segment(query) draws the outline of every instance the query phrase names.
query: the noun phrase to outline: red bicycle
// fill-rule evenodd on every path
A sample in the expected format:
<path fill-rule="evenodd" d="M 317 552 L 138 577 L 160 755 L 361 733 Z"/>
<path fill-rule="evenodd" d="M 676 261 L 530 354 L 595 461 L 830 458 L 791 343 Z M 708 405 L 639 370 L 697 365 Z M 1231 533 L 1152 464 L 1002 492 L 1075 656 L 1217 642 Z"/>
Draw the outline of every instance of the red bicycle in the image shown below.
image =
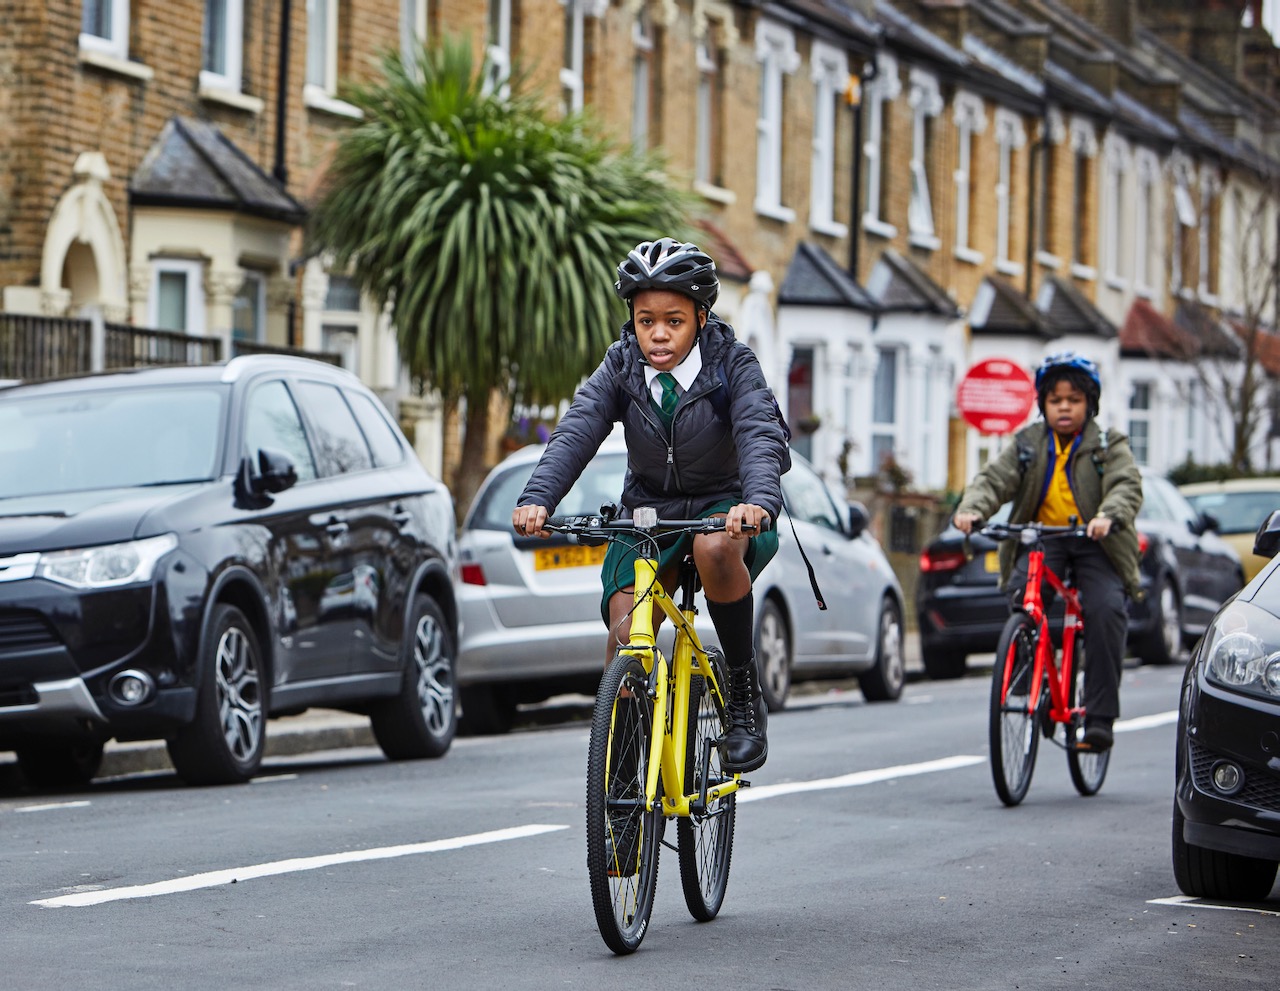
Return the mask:
<path fill-rule="evenodd" d="M 996 791 L 1003 803 L 1011 807 L 1022 802 L 1030 785 L 1041 735 L 1065 750 L 1072 783 L 1081 795 L 1093 795 L 1101 788 L 1109 763 L 1110 751 L 1093 751 L 1079 746 L 1084 722 L 1085 626 L 1078 593 L 1068 577 L 1060 577 L 1045 563 L 1044 542 L 1050 539 L 1086 536 L 1084 526 L 1050 526 L 1033 523 L 988 523 L 978 531 L 995 540 L 1017 539 L 1028 548 L 1027 581 L 1022 606 L 1011 614 L 1000 636 L 993 671 L 989 719 L 989 740 L 992 774 Z M 1060 656 L 1055 647 L 1041 591 L 1042 581 L 1047 581 L 1064 603 Z"/>

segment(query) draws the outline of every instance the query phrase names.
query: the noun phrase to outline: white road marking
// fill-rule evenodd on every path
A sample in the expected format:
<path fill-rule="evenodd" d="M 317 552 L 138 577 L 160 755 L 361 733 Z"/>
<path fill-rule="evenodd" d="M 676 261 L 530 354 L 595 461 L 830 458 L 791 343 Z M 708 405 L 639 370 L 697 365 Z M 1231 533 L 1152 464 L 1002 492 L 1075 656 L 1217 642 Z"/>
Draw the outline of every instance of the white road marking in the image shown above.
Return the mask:
<path fill-rule="evenodd" d="M 1178 716 L 1177 710 L 1173 710 L 1125 720 L 1120 720 L 1115 723 L 1113 728 L 1116 733 L 1144 730 L 1172 723 L 1176 723 Z"/>
<path fill-rule="evenodd" d="M 50 803 L 19 807 L 14 809 L 13 812 L 22 813 L 89 807 L 92 802 L 85 800 L 76 801 L 57 803 Z"/>
<path fill-rule="evenodd" d="M 298 858 L 193 875 L 150 884 L 93 891 L 84 891 L 30 902 L 41 907 L 86 907 L 119 900 L 144 898 L 217 886 L 267 876 L 318 869 L 336 865 L 446 851 L 477 845 L 524 838 L 570 828 L 566 825 L 534 824 L 433 841 L 304 858 Z"/>
<path fill-rule="evenodd" d="M 862 771 L 829 778 L 752 787 L 738 792 L 738 802 L 745 802 L 773 798 L 794 793 L 852 787 L 876 783 L 888 780 L 939 771 L 953 770 L 986 762 L 985 756 L 957 755 L 930 761 Z"/>
<path fill-rule="evenodd" d="M 1280 911 L 1275 911 L 1243 906 L 1209 903 L 1196 898 L 1181 895 L 1164 898 L 1148 900 L 1147 904 L 1204 909 L 1231 911 L 1280 917 Z"/>

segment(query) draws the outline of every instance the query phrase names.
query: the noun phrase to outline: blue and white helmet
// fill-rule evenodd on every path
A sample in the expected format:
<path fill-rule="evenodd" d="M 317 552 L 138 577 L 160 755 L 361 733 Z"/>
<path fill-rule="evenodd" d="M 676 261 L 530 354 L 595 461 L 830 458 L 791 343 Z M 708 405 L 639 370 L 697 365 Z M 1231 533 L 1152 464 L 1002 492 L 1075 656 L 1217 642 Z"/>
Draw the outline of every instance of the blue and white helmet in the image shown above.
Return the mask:
<path fill-rule="evenodd" d="M 1087 396 L 1090 416 L 1096 416 L 1099 410 L 1101 383 L 1096 363 L 1076 351 L 1063 351 L 1047 355 L 1036 372 L 1035 381 L 1038 403 L 1043 414 L 1046 394 L 1059 380 L 1068 379 Z"/>

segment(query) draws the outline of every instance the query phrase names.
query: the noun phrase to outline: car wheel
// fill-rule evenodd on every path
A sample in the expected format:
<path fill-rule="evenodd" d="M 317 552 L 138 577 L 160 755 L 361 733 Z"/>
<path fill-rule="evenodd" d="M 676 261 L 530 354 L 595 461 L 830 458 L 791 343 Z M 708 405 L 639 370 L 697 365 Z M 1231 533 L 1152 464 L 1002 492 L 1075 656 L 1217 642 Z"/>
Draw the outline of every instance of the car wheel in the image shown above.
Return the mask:
<path fill-rule="evenodd" d="M 414 599 L 409 638 L 402 648 L 405 654 L 402 688 L 398 695 L 375 703 L 370 712 L 373 735 L 384 753 L 391 761 L 439 757 L 447 752 L 457 730 L 458 701 L 455 690 L 456 649 L 452 632 L 439 605 L 431 598 L 421 595 Z"/>
<path fill-rule="evenodd" d="M 199 678 L 195 717 L 168 741 L 169 756 L 179 776 L 190 785 L 237 784 L 249 780 L 259 768 L 265 748 L 267 701 L 265 672 L 256 635 L 244 612 L 228 603 L 216 604 L 202 642 L 198 666 Z"/>
<path fill-rule="evenodd" d="M 905 679 L 903 627 L 899 606 L 887 596 L 881 606 L 878 624 L 876 657 L 875 666 L 859 675 L 859 684 L 865 698 L 872 702 L 897 700 L 901 695 Z"/>
<path fill-rule="evenodd" d="M 1151 595 L 1151 608 L 1154 628 L 1137 652 L 1142 663 L 1161 665 L 1173 663 L 1181 657 L 1183 640 L 1181 610 L 1176 589 L 1169 577 L 1162 577 Z"/>
<path fill-rule="evenodd" d="M 474 685 L 459 689 L 461 708 L 458 725 L 458 732 L 463 735 L 498 735 L 508 733 L 512 728 L 517 708 L 515 701 L 502 689 L 491 685 Z"/>
<path fill-rule="evenodd" d="M 967 670 L 967 653 L 950 648 L 922 646 L 921 658 L 927 676 L 932 680 L 951 680 L 963 677 Z"/>
<path fill-rule="evenodd" d="M 90 741 L 71 743 L 43 741 L 33 746 L 19 746 L 16 751 L 17 762 L 28 785 L 37 790 L 54 789 L 87 785 L 97 774 L 102 762 L 104 748 L 102 742 Z"/>
<path fill-rule="evenodd" d="M 1187 896 L 1227 901 L 1261 901 L 1267 898 L 1274 884 L 1278 862 L 1202 848 L 1186 842 L 1183 835 L 1185 819 L 1175 800 L 1172 818 L 1172 857 L 1175 880 L 1180 890 Z"/>
<path fill-rule="evenodd" d="M 791 683 L 791 653 L 790 632 L 781 610 L 772 600 L 766 599 L 762 604 L 757 625 L 755 650 L 760 674 L 762 695 L 770 712 L 781 711 L 785 706 Z"/>

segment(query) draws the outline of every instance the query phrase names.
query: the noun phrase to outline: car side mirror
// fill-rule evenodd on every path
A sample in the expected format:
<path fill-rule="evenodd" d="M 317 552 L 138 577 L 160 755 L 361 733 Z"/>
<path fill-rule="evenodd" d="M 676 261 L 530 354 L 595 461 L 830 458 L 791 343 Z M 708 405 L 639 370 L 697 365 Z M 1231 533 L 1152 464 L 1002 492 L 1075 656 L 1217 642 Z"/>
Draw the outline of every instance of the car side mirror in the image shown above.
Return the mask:
<path fill-rule="evenodd" d="M 1211 513 L 1202 512 L 1200 515 L 1202 526 L 1202 532 L 1212 531 L 1218 534 L 1221 530 L 1221 525 L 1219 519 Z"/>
<path fill-rule="evenodd" d="M 1272 512 L 1260 526 L 1255 537 L 1253 553 L 1262 557 L 1271 558 L 1280 550 L 1280 509 Z"/>
<path fill-rule="evenodd" d="M 859 501 L 850 501 L 848 505 L 848 530 L 850 539 L 856 539 L 865 531 L 871 520 L 866 506 Z"/>
<path fill-rule="evenodd" d="M 266 448 L 258 450 L 258 471 L 254 479 L 260 491 L 272 493 L 278 493 L 294 486 L 298 481 L 296 468 L 290 457 L 282 452 Z"/>

